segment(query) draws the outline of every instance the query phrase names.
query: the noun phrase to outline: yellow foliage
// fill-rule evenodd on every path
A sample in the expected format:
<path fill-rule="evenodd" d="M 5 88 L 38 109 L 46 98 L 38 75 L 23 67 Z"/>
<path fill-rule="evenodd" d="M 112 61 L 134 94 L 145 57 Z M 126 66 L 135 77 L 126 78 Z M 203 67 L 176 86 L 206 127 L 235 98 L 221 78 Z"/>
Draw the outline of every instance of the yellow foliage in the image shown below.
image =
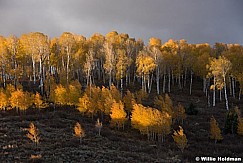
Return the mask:
<path fill-rule="evenodd" d="M 234 109 L 235 113 L 237 114 L 238 118 L 241 118 L 241 112 L 238 106 L 237 105 Z"/>
<path fill-rule="evenodd" d="M 238 118 L 238 124 L 237 133 L 242 136 L 243 136 L 243 118 L 239 117 Z"/>
<path fill-rule="evenodd" d="M 31 122 L 29 126 L 28 133 L 26 136 L 30 139 L 37 145 L 39 142 L 40 138 L 38 130 L 32 122 Z"/>
<path fill-rule="evenodd" d="M 163 143 L 163 140 L 164 136 L 170 133 L 172 121 L 172 119 L 170 115 L 168 113 L 159 111 L 159 110 L 148 107 L 144 107 L 143 105 L 134 103 L 133 106 L 132 116 L 131 121 L 133 127 L 141 132 L 141 134 L 146 134 L 148 137 L 148 139 L 155 139 L 155 135 L 157 135 L 159 141 L 160 139 Z"/>
<path fill-rule="evenodd" d="M 44 103 L 42 99 L 42 96 L 38 93 L 36 93 L 33 98 L 33 103 L 34 103 L 36 107 L 40 109 L 40 108 L 44 108 L 45 107 Z"/>
<path fill-rule="evenodd" d="M 111 109 L 110 118 L 111 116 L 111 126 L 117 126 L 118 130 L 122 125 L 124 130 L 124 124 L 127 119 L 126 117 L 127 115 L 124 109 L 124 106 L 122 102 L 120 100 L 118 104 L 116 101 L 113 101 L 113 103 Z"/>
<path fill-rule="evenodd" d="M 167 93 L 165 96 L 164 102 L 164 106 L 162 110 L 163 111 L 167 112 L 170 116 L 173 116 L 173 103 L 171 99 Z"/>
<path fill-rule="evenodd" d="M 216 81 L 216 85 L 215 85 L 218 89 L 222 89 L 225 83 L 224 84 L 224 80 L 226 76 L 226 75 L 231 68 L 232 66 L 231 62 L 226 58 L 224 56 L 220 56 L 217 60 L 216 58 L 211 58 L 209 65 L 207 65 L 207 67 L 209 71 L 208 75 L 210 76 L 214 76 Z"/>
<path fill-rule="evenodd" d="M 11 84 L 7 84 L 5 93 L 8 99 L 9 98 L 11 97 L 11 93 L 15 91 L 15 87 Z"/>
<path fill-rule="evenodd" d="M 148 96 L 147 92 L 146 92 L 142 89 L 139 90 L 139 91 L 135 93 L 135 95 L 137 103 L 142 103 L 142 101 L 146 99 Z"/>
<path fill-rule="evenodd" d="M 174 118 L 177 119 L 182 122 L 183 125 L 183 121 L 187 116 L 185 112 L 185 108 L 179 103 L 174 112 Z"/>
<path fill-rule="evenodd" d="M 81 88 L 79 87 L 74 86 L 76 85 L 69 84 L 67 91 L 68 94 L 67 99 L 67 104 L 70 105 L 77 105 L 79 100 L 79 98 L 81 94 Z"/>
<path fill-rule="evenodd" d="M 57 85 L 56 89 L 54 90 L 55 94 L 54 98 L 54 102 L 57 104 L 63 105 L 67 104 L 67 92 L 66 88 L 61 85 Z"/>
<path fill-rule="evenodd" d="M 123 49 L 119 49 L 118 52 L 118 57 L 117 61 L 118 60 L 116 64 L 116 79 L 119 80 L 125 76 L 127 68 L 131 63 L 131 59 L 126 56 L 126 51 Z"/>
<path fill-rule="evenodd" d="M 154 69 L 155 69 L 156 65 L 153 57 L 149 56 L 145 50 L 142 51 L 141 50 L 137 58 L 136 58 L 137 74 L 138 72 L 139 76 L 141 76 L 145 75 L 146 78 Z"/>
<path fill-rule="evenodd" d="M 162 108 L 163 108 L 165 104 L 164 105 L 164 100 L 162 96 L 160 95 L 158 96 L 156 96 L 154 100 L 154 104 L 156 107 L 157 108 L 162 110 Z"/>
<path fill-rule="evenodd" d="M 116 101 L 117 102 L 119 102 L 121 99 L 121 95 L 119 90 L 112 84 L 110 88 L 110 92 L 112 96 Z"/>
<path fill-rule="evenodd" d="M 156 97 L 155 97 L 154 101 L 154 105 L 159 109 L 162 111 L 166 112 L 171 116 L 173 116 L 173 103 L 171 99 L 167 93 L 164 98 L 160 95 Z"/>
<path fill-rule="evenodd" d="M 132 115 L 131 120 L 132 126 L 136 129 L 137 129 L 143 134 L 147 134 L 147 129 L 150 123 L 150 120 L 146 113 L 146 107 L 142 106 L 144 105 L 138 104 L 134 104 L 133 107 Z"/>
<path fill-rule="evenodd" d="M 8 99 L 6 95 L 5 95 L 3 91 L 0 91 L 0 100 L 1 98 L 0 103 L 0 110 L 2 110 L 7 107 L 8 103 Z"/>
<path fill-rule="evenodd" d="M 85 137 L 85 133 L 80 124 L 80 123 L 77 122 L 74 127 L 74 132 L 75 136 L 80 138 L 80 139 L 84 137 Z"/>
<path fill-rule="evenodd" d="M 123 101 L 125 106 L 125 110 L 129 112 L 130 113 L 133 107 L 133 104 L 135 100 L 134 97 L 133 93 L 131 93 L 128 89 L 127 92 L 125 96 L 123 97 Z"/>
<path fill-rule="evenodd" d="M 210 135 L 211 133 L 210 138 L 215 140 L 215 144 L 218 140 L 222 140 L 223 138 L 221 134 L 221 131 L 219 127 L 218 128 L 218 124 L 215 118 L 212 116 L 210 122 Z"/>
<path fill-rule="evenodd" d="M 86 93 L 84 93 L 83 97 L 79 98 L 79 102 L 77 110 L 78 108 L 79 112 L 84 113 L 89 110 L 91 103 L 90 105 L 90 100 Z"/>
<path fill-rule="evenodd" d="M 103 86 L 101 90 L 101 96 L 98 102 L 100 110 L 107 115 L 111 114 L 110 113 L 110 110 L 112 106 L 114 98 L 113 97 L 111 93 L 111 90 L 107 89 L 109 88 L 106 88 Z"/>
<path fill-rule="evenodd" d="M 187 140 L 186 136 L 183 131 L 183 129 L 180 125 L 179 128 L 180 128 L 179 131 L 174 131 L 174 134 L 172 136 L 177 145 L 179 149 L 183 152 L 184 149 L 187 145 L 188 140 Z"/>
<path fill-rule="evenodd" d="M 89 85 L 85 91 L 85 92 L 89 98 L 90 102 L 90 106 L 88 112 L 90 112 L 92 115 L 93 117 L 93 114 L 97 114 L 96 113 L 100 108 L 100 101 L 99 103 L 101 95 L 101 90 L 100 88 L 95 86 L 91 86 L 91 88 Z"/>
<path fill-rule="evenodd" d="M 149 45 L 151 46 L 160 47 L 161 45 L 161 40 L 157 38 L 150 38 L 149 41 Z"/>
<path fill-rule="evenodd" d="M 13 108 L 17 108 L 21 110 L 25 110 L 31 106 L 32 104 L 32 100 L 30 94 L 28 92 L 24 92 L 21 90 L 17 89 L 17 90 L 11 93 L 10 102 L 10 103 L 12 107 Z"/>

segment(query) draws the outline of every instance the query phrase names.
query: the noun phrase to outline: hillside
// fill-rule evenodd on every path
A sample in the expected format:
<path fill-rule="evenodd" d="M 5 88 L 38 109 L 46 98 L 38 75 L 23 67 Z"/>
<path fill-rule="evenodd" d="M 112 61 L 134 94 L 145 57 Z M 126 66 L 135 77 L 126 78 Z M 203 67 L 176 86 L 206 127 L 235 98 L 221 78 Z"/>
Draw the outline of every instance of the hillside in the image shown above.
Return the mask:
<path fill-rule="evenodd" d="M 183 153 L 178 149 L 170 134 L 165 138 L 165 142 L 147 141 L 146 136 L 141 135 L 138 130 L 131 128 L 129 124 L 125 124 L 125 130 L 118 130 L 109 126 L 109 118 L 106 116 L 103 122 L 103 127 L 101 131 L 101 136 L 98 136 L 95 127 L 96 116 L 92 121 L 91 117 L 84 116 L 75 109 L 71 107 L 57 107 L 55 110 L 52 106 L 39 111 L 35 109 L 28 109 L 25 114 L 18 114 L 13 110 L 0 112 L 0 162 L 67 162 L 159 162 L 193 162 L 196 156 L 206 156 L 239 157 L 243 158 L 242 148 L 243 144 L 243 138 L 237 135 L 227 134 L 223 134 L 223 141 L 214 144 L 214 141 L 209 139 L 209 122 L 212 115 L 217 119 L 220 128 L 223 130 L 226 116 L 226 111 L 224 102 L 217 104 L 217 107 L 207 107 L 207 101 L 203 94 L 199 89 L 194 91 L 191 97 L 186 89 L 183 91 L 176 91 L 178 94 L 170 94 L 174 104 L 181 102 L 184 106 L 188 106 L 191 102 L 195 105 L 197 110 L 199 111 L 197 115 L 188 115 L 182 126 L 187 137 L 188 141 L 188 146 Z M 30 122 L 33 122 L 39 130 L 40 134 L 40 143 L 36 149 L 34 145 L 26 136 L 28 127 Z M 80 145 L 78 138 L 74 137 L 73 127 L 78 121 L 86 132 L 86 136 Z M 151 103 L 156 93 L 152 93 L 147 100 L 147 103 Z M 174 129 L 179 128 L 176 122 L 173 126 Z M 239 103 L 239 107 L 242 108 L 242 103 Z"/>

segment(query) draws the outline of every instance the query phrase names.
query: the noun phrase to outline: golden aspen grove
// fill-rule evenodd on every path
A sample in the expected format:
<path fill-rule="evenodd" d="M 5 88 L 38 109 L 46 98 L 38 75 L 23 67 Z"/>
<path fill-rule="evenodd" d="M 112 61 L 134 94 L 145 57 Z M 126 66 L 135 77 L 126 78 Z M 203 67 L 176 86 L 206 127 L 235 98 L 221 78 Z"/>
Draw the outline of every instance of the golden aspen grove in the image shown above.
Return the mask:
<path fill-rule="evenodd" d="M 25 162 L 37 159 L 44 162 L 50 162 L 56 159 L 60 162 L 70 160 L 77 162 L 92 162 L 91 155 L 101 161 L 107 160 L 117 162 L 191 162 L 197 156 L 211 156 L 215 152 L 218 156 L 237 157 L 243 157 L 241 150 L 243 146 L 243 120 L 239 112 L 243 107 L 243 46 L 239 44 L 216 43 L 212 45 L 205 43 L 195 44 L 189 43 L 184 39 L 179 40 L 169 39 L 168 41 L 153 37 L 147 43 L 140 39 L 131 38 L 128 34 L 112 31 L 104 35 L 97 33 L 88 38 L 82 35 L 69 32 L 65 32 L 58 37 L 52 38 L 43 33 L 33 32 L 23 34 L 19 37 L 13 35 L 8 37 L 0 36 L 0 148 L 0 162 L 9 161 Z M 27 137 L 35 143 L 33 147 Z M 40 156 L 35 159 L 30 156 Z"/>

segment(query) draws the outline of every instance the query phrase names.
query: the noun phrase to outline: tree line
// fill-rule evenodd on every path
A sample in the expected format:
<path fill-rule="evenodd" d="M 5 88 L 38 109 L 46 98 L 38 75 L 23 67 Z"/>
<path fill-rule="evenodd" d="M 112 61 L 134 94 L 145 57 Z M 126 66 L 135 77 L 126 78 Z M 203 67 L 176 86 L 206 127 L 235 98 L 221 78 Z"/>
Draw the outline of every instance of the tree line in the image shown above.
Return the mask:
<path fill-rule="evenodd" d="M 11 83 L 16 89 L 19 83 L 38 86 L 39 91 L 41 95 L 48 99 L 50 98 L 53 84 L 60 84 L 67 87 L 72 81 L 77 80 L 85 88 L 94 85 L 103 85 L 111 87 L 112 83 L 119 88 L 122 96 L 127 86 L 132 83 L 140 84 L 143 91 L 150 93 L 152 89 L 152 85 L 155 84 L 157 94 L 166 93 L 170 93 L 175 88 L 182 89 L 188 86 L 190 95 L 193 91 L 193 82 L 196 77 L 202 79 L 203 91 L 208 99 L 208 104 L 214 106 L 216 102 L 216 95 L 218 95 L 220 102 L 224 96 L 226 103 L 226 108 L 228 109 L 228 90 L 229 95 L 240 100 L 243 86 L 243 50 L 242 45 L 234 44 L 215 43 L 213 47 L 206 43 L 202 44 L 190 44 L 185 40 L 174 40 L 170 39 L 162 44 L 161 39 L 151 37 L 147 45 L 140 39 L 130 38 L 128 34 L 111 31 L 104 36 L 98 33 L 96 33 L 89 38 L 69 32 L 65 32 L 59 37 L 50 39 L 47 35 L 39 32 L 32 32 L 27 34 L 23 34 L 18 38 L 15 36 L 4 37 L 0 35 L 0 45 L 1 87 L 6 88 L 6 84 Z"/>

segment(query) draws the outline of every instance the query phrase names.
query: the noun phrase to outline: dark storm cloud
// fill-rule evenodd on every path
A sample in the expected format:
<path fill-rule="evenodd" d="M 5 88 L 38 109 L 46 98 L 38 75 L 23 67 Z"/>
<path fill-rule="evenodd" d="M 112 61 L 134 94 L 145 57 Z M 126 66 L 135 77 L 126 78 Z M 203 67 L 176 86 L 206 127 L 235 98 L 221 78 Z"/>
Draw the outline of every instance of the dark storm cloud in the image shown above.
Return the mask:
<path fill-rule="evenodd" d="M 87 37 L 91 36 L 93 33 L 98 32 L 104 34 L 112 30 L 116 30 L 119 32 L 128 33 L 131 37 L 142 38 L 147 41 L 151 37 L 160 37 L 164 43 L 170 38 L 177 39 L 185 39 L 192 43 L 207 42 L 212 43 L 216 42 L 235 43 L 243 44 L 243 34 L 242 30 L 243 24 L 243 1 L 237 0 L 205 0 L 201 1 L 197 0 L 150 0 L 123 0 L 119 1 L 111 0 L 25 0 L 0 0 L 0 34 L 7 36 L 11 34 L 15 34 L 19 36 L 23 33 L 27 33 L 31 31 L 40 31 L 52 37 L 59 36 L 62 32 L 67 31 L 82 34 Z"/>

